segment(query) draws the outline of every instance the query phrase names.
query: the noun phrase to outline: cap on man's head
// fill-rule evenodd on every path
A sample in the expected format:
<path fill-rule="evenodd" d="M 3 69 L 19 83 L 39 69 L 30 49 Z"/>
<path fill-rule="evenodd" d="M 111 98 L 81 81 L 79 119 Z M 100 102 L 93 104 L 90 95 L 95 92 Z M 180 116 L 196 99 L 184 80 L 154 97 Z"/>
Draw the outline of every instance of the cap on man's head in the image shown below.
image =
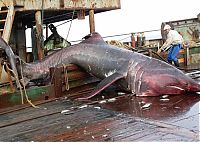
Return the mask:
<path fill-rule="evenodd" d="M 56 31 L 56 27 L 52 24 L 51 24 L 48 26 L 49 28 L 52 32 L 55 31 Z"/>
<path fill-rule="evenodd" d="M 164 30 L 172 29 L 171 28 L 171 26 L 167 24 L 164 26 Z"/>

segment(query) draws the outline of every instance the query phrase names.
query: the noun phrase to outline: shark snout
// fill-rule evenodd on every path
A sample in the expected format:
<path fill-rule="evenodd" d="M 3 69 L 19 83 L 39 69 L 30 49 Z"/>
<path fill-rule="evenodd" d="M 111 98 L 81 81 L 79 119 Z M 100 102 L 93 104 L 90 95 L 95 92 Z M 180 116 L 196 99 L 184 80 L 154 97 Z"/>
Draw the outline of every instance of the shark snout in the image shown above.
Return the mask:
<path fill-rule="evenodd" d="M 189 92 L 200 92 L 200 84 L 196 83 L 194 84 L 188 84 L 187 89 Z"/>

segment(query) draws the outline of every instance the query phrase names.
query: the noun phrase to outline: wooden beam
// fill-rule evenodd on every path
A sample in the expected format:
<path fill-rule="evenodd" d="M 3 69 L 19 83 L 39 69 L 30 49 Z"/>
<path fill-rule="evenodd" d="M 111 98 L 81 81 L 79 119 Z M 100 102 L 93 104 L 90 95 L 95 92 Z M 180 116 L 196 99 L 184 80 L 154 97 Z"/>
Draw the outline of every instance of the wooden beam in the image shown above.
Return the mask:
<path fill-rule="evenodd" d="M 61 9 L 70 10 L 75 8 L 76 10 L 83 9 L 101 9 L 103 10 L 107 9 L 111 10 L 114 9 L 118 9 L 121 7 L 120 2 L 120 0 L 44 0 L 45 5 L 44 6 L 44 10 L 56 10 Z M 42 0 L 15 0 L 15 2 L 12 1 L 14 0 L 0 0 L 0 6 L 4 7 L 5 5 L 10 6 L 10 5 L 21 6 L 23 10 L 42 10 Z"/>
<path fill-rule="evenodd" d="M 16 29 L 14 30 L 16 30 L 15 35 L 16 44 L 16 48 L 18 52 L 19 57 L 20 57 L 25 61 L 27 61 L 27 57 L 26 46 L 26 41 L 25 41 L 26 39 L 25 28 L 22 23 L 22 21 L 20 21 L 16 24 L 18 25 Z M 10 40 L 12 40 L 11 38 Z"/>
<path fill-rule="evenodd" d="M 41 60 L 43 59 L 44 55 L 42 47 L 43 38 L 42 34 L 43 36 L 42 31 L 43 33 L 42 28 L 42 17 L 41 19 L 42 15 L 41 11 L 37 11 L 35 14 L 36 28 L 36 35 L 37 33 L 36 39 L 37 37 L 36 44 L 38 52 L 38 59 Z"/>
<path fill-rule="evenodd" d="M 55 68 L 57 67 L 53 68 L 54 67 L 50 68 L 50 74 L 52 82 L 50 83 L 54 84 L 54 90 L 53 88 L 54 92 L 55 93 L 53 93 L 57 99 L 58 98 L 61 97 L 62 93 L 62 85 L 63 87 L 62 82 L 62 68 Z"/>
<path fill-rule="evenodd" d="M 90 33 L 95 32 L 95 25 L 94 14 L 94 10 L 92 8 L 89 12 L 89 21 L 90 29 Z"/>
<path fill-rule="evenodd" d="M 8 11 L 5 24 L 2 37 L 8 44 L 10 37 L 10 36 L 12 29 L 12 27 L 14 19 L 15 13 L 14 6 L 10 6 L 8 10 Z"/>

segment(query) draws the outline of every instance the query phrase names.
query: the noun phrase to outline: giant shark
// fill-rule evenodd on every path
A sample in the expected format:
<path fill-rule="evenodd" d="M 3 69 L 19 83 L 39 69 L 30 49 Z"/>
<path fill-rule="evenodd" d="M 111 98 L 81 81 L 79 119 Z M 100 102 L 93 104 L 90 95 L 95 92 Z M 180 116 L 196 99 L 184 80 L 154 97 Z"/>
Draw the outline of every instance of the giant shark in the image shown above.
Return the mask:
<path fill-rule="evenodd" d="M 88 73 L 100 79 L 101 81 L 92 92 L 85 97 L 78 99 L 89 99 L 93 97 L 112 84 L 116 84 L 117 86 L 138 96 L 157 96 L 165 94 L 174 95 L 183 94 L 189 92 L 196 92 L 200 91 L 200 85 L 191 78 L 178 69 L 171 65 L 160 60 L 146 56 L 142 54 L 107 44 L 100 35 L 99 33 L 95 32 L 86 36 L 82 42 L 60 50 L 46 57 L 42 60 L 37 62 L 29 63 L 22 62 L 22 68 L 18 68 L 18 73 L 22 72 L 24 77 L 32 80 L 42 78 L 49 76 L 49 68 L 57 66 L 63 64 L 69 64 L 69 63 L 77 65 L 84 69 Z M 20 72 L 19 69 L 23 69 Z"/>

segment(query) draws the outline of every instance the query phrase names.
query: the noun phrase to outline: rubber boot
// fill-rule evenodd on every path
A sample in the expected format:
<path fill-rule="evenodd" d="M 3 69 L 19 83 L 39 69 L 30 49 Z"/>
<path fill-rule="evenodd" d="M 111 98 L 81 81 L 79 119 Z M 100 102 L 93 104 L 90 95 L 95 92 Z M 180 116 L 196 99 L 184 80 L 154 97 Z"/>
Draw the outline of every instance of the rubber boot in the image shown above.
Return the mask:
<path fill-rule="evenodd" d="M 177 67 L 179 67 L 179 62 L 178 61 L 174 61 L 174 65 Z"/>
<path fill-rule="evenodd" d="M 170 60 L 167 61 L 169 62 L 167 63 L 172 64 L 172 61 Z"/>

